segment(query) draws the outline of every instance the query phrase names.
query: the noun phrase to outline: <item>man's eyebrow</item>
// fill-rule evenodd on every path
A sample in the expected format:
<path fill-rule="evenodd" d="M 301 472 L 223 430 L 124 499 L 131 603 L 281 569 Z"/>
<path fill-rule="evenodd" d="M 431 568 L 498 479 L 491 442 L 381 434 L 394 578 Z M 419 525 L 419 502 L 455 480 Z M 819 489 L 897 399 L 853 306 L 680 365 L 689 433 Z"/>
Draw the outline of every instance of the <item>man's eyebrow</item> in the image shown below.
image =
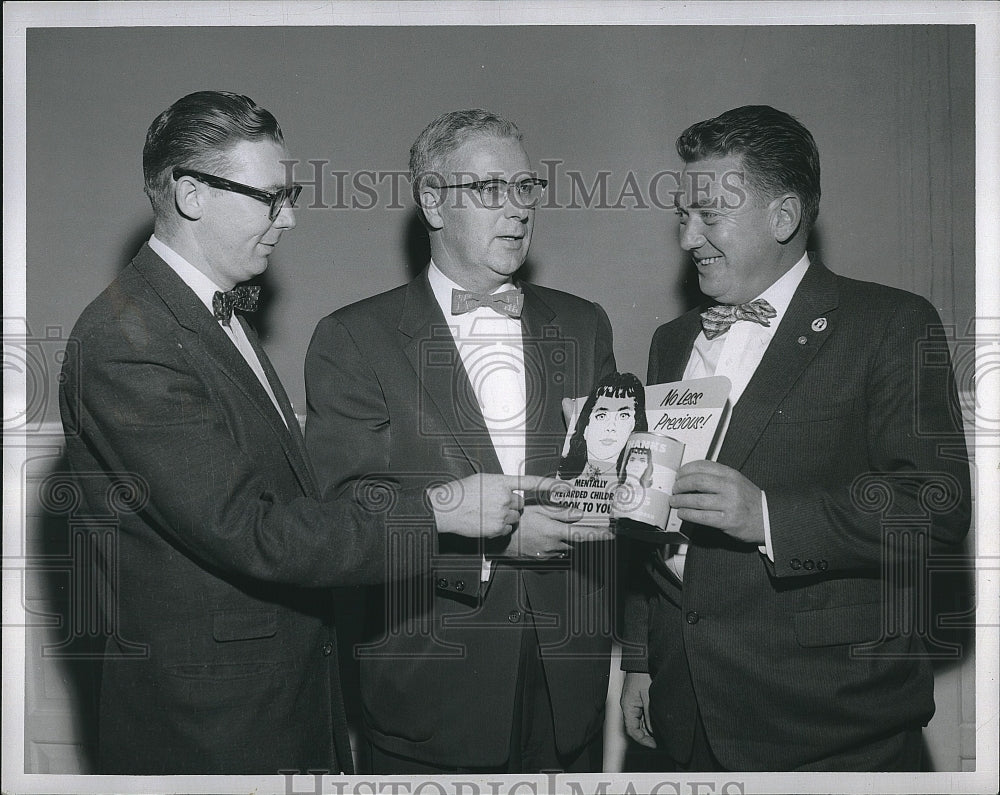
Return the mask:
<path fill-rule="evenodd" d="M 690 204 L 682 204 L 679 200 L 675 200 L 674 208 L 677 212 L 686 213 L 707 209 L 716 210 L 720 209 L 720 203 L 717 197 L 712 198 L 702 198 Z"/>
<path fill-rule="evenodd" d="M 693 209 L 719 209 L 719 202 L 717 197 L 705 197 L 689 206 Z"/>

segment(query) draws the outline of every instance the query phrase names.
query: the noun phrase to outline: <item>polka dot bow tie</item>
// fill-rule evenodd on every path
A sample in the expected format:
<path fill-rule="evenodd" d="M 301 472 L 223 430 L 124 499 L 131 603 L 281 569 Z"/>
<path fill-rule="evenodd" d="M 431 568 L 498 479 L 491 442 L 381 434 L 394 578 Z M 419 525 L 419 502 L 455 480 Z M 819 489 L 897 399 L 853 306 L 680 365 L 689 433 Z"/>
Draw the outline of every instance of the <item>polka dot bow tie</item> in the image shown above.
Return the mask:
<path fill-rule="evenodd" d="M 256 311 L 259 303 L 260 286 L 239 286 L 225 292 L 215 292 L 212 303 L 214 316 L 220 322 L 228 326 L 231 320 L 234 309 L 250 312 Z"/>
<path fill-rule="evenodd" d="M 479 307 L 486 307 L 515 319 L 520 317 L 522 312 L 524 296 L 520 288 L 491 294 L 485 294 L 453 289 L 451 314 L 455 315 L 467 313 Z"/>
<path fill-rule="evenodd" d="M 766 327 L 770 327 L 770 319 L 776 316 L 776 312 L 766 300 L 758 299 L 748 303 L 737 305 L 718 305 L 709 309 L 701 314 L 703 330 L 707 339 L 711 340 L 727 332 L 734 323 L 743 320 L 754 322 Z"/>

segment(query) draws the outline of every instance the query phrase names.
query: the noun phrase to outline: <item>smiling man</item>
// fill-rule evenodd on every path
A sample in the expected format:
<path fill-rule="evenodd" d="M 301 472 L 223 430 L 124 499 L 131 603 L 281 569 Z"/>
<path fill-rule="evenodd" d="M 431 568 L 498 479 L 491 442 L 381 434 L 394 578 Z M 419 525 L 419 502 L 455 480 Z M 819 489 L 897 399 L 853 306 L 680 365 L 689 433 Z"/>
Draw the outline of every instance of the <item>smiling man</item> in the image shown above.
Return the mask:
<path fill-rule="evenodd" d="M 464 477 L 476 472 L 554 474 L 565 434 L 561 399 L 588 393 L 614 365 L 610 324 L 601 306 L 566 293 L 517 281 L 515 275 L 527 256 L 544 181 L 535 176 L 515 124 L 484 109 L 446 113 L 421 132 L 409 155 L 413 193 L 430 238 L 431 263 L 409 284 L 334 312 L 318 324 L 306 359 L 307 445 L 323 487 L 338 495 L 363 478 L 424 485 L 443 477 Z M 354 650 L 360 666 L 365 725 L 373 773 L 388 774 L 483 772 L 599 771 L 611 642 L 606 531 L 590 529 L 593 539 L 571 541 L 570 514 L 528 504 L 513 531 L 496 546 L 457 542 L 438 547 L 432 575 L 370 595 L 365 642 Z"/>
<path fill-rule="evenodd" d="M 143 150 L 144 185 L 154 210 L 154 234 L 108 288 L 87 307 L 70 336 L 79 343 L 68 348 L 60 396 L 69 465 L 76 479 L 81 515 L 100 517 L 103 545 L 91 563 L 97 603 L 73 606 L 80 611 L 100 610 L 109 634 L 102 663 L 97 772 L 108 774 L 272 774 L 290 770 L 354 771 L 339 680 L 336 630 L 330 623 L 331 586 L 381 582 L 386 576 L 413 577 L 421 560 L 397 554 L 408 543 L 432 546 L 448 534 L 500 535 L 518 520 L 522 499 L 512 489 L 537 486 L 531 478 L 475 477 L 450 486 L 452 495 L 465 497 L 475 521 L 455 521 L 465 513 L 460 500 L 441 500 L 442 490 L 393 490 L 391 501 L 418 522 L 403 529 L 389 524 L 385 511 L 349 496 L 321 502 L 294 413 L 275 372 L 249 323 L 237 312 L 251 310 L 258 290 L 241 283 L 263 272 L 282 234 L 296 226 L 293 205 L 299 187 L 286 183 L 284 135 L 272 114 L 241 94 L 203 90 L 181 98 L 152 121 Z M 400 542 L 396 530 L 420 536 Z"/>
<path fill-rule="evenodd" d="M 626 609 L 628 637 L 649 650 L 646 660 L 629 661 L 622 702 L 627 732 L 640 744 L 663 747 L 679 769 L 694 771 L 802 770 L 917 771 L 921 764 L 921 730 L 933 713 L 933 675 L 919 627 L 926 626 L 929 597 L 922 556 L 931 544 L 958 544 L 969 530 L 970 513 L 969 473 L 946 340 L 937 313 L 927 301 L 908 292 L 833 275 L 806 246 L 820 200 L 819 155 L 811 133 L 790 115 L 766 106 L 747 106 L 692 125 L 677 140 L 685 184 L 678 205 L 681 247 L 691 255 L 701 290 L 710 302 L 657 329 L 649 351 L 649 384 L 723 374 L 732 380 L 730 417 L 710 461 L 689 462 L 678 471 L 672 501 L 690 543 L 649 551 L 644 567 L 655 588 L 633 594 Z M 920 517 L 916 529 L 886 526 L 866 487 L 885 497 L 895 516 Z"/>

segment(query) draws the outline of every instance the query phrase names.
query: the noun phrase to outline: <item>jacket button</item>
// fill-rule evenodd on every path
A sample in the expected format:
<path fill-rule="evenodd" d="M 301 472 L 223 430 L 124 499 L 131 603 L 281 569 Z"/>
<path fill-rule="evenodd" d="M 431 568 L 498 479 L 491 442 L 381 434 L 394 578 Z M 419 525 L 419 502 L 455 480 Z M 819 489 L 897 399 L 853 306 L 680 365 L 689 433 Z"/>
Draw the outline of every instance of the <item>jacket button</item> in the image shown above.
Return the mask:
<path fill-rule="evenodd" d="M 521 618 L 521 612 L 515 609 L 510 611 L 508 615 L 507 620 L 511 623 L 518 623 Z"/>
<path fill-rule="evenodd" d="M 455 589 L 460 592 L 465 590 L 465 584 L 464 580 L 460 579 L 455 582 Z"/>
<path fill-rule="evenodd" d="M 685 618 L 687 623 L 691 625 L 698 623 L 700 617 L 697 611 L 692 611 L 687 612 Z"/>
<path fill-rule="evenodd" d="M 333 653 L 334 647 L 330 641 L 323 643 L 321 648 L 323 656 L 329 656 Z"/>
<path fill-rule="evenodd" d="M 445 578 L 439 578 L 436 584 L 438 588 L 445 589 L 448 587 L 448 580 Z"/>

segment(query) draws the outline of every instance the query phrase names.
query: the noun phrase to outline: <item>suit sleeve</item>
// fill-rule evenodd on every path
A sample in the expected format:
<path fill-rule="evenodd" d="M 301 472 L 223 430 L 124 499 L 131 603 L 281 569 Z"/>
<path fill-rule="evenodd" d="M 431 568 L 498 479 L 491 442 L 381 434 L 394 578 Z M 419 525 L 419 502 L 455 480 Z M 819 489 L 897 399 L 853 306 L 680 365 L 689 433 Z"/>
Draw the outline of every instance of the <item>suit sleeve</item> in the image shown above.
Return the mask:
<path fill-rule="evenodd" d="M 371 474 L 387 479 L 397 477 L 389 472 L 390 460 L 391 425 L 388 409 L 381 387 L 367 356 L 362 354 L 351 332 L 337 318 L 327 317 L 318 323 L 307 352 L 304 369 L 307 403 L 306 446 L 320 485 L 326 495 L 337 495 L 351 488 L 357 478 Z M 350 455 L 338 454 L 344 450 L 351 450 Z"/>
<path fill-rule="evenodd" d="M 347 497 L 324 502 L 304 496 L 280 500 L 267 465 L 237 442 L 218 396 L 219 381 L 204 377 L 204 366 L 171 336 L 135 320 L 95 327 L 79 337 L 78 355 L 68 352 L 61 404 L 64 426 L 78 430 L 70 444 L 85 446 L 102 473 L 133 473 L 148 497 L 147 520 L 160 533 L 194 559 L 228 574 L 255 580 L 311 587 L 343 586 L 380 582 L 388 578 L 409 576 L 408 567 L 418 564 L 389 554 L 389 510 L 405 510 L 428 516 L 422 493 L 378 487 L 358 499 Z"/>
<path fill-rule="evenodd" d="M 423 492 L 428 486 L 455 478 L 430 470 L 403 472 L 393 469 L 390 453 L 393 429 L 387 400 L 371 362 L 371 353 L 364 353 L 355 332 L 335 317 L 331 316 L 319 321 L 307 351 L 304 369 L 307 402 L 306 447 L 325 498 L 336 498 L 373 484 L 390 492 L 399 490 Z M 431 542 L 421 545 L 422 570 L 430 566 L 430 559 L 440 551 L 439 539 L 434 533 Z M 420 512 L 397 513 L 396 519 L 402 525 L 422 523 Z M 478 582 L 478 569 L 482 559 L 470 557 L 469 582 Z M 458 543 L 475 540 L 450 538 Z"/>
<path fill-rule="evenodd" d="M 873 350 L 865 382 L 864 412 L 853 416 L 852 425 L 836 429 L 841 438 L 862 433 L 867 460 L 854 467 L 853 477 L 790 487 L 778 483 L 766 490 L 775 560 L 772 573 L 780 577 L 808 576 L 820 570 L 876 570 L 889 559 L 904 559 L 920 550 L 893 544 L 888 522 L 910 516 L 903 533 L 925 525 L 932 544 L 958 544 L 969 530 L 971 511 L 969 467 L 947 341 L 943 334 L 937 313 L 927 301 L 913 297 L 896 303 Z M 834 441 L 830 455 L 836 455 L 840 445 Z M 803 561 L 813 561 L 815 565 L 805 568 Z"/>

